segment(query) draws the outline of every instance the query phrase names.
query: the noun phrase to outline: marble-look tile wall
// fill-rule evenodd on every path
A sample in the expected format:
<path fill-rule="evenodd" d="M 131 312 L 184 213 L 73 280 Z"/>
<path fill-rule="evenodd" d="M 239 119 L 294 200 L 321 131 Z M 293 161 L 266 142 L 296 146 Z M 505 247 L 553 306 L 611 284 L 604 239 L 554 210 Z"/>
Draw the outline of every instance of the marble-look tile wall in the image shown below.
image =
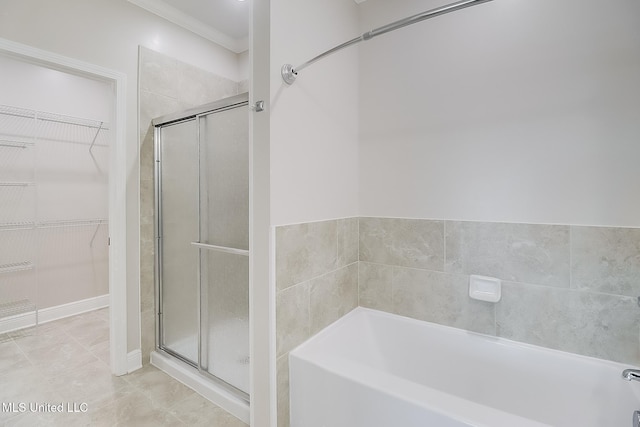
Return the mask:
<path fill-rule="evenodd" d="M 289 426 L 289 400 L 288 357 L 289 351 L 326 326 L 358 306 L 358 218 L 343 219 L 283 226 L 277 227 L 275 231 L 276 245 L 276 337 L 277 371 L 278 427 L 285 427 Z"/>
<path fill-rule="evenodd" d="M 276 228 L 276 330 L 278 427 L 289 427 L 289 398 L 288 355 L 290 350 L 358 305 L 428 321 L 542 346 L 636 365 L 640 365 L 640 308 L 636 299 L 640 294 L 640 229 L 556 225 L 497 223 L 364 217 L 282 226 Z M 472 299 L 467 295 L 470 274 L 498 277 L 503 281 L 502 300 L 495 304 Z"/>
<path fill-rule="evenodd" d="M 636 299 L 640 294 L 640 229 L 558 225 L 520 224 L 377 218 L 359 218 L 359 305 L 395 313 L 406 316 L 552 348 L 636 365 L 640 364 L 640 308 Z M 500 278 L 503 282 L 502 300 L 495 304 L 469 299 L 468 282 L 471 273 Z"/>
<path fill-rule="evenodd" d="M 140 47 L 139 56 L 139 70 L 140 188 L 140 279 L 141 322 L 141 334 L 143 363 L 148 363 L 150 353 L 155 347 L 154 284 L 154 156 L 152 119 L 163 115 L 180 111 L 241 93 L 248 85 L 247 81 L 235 82 L 182 62 L 144 47 Z"/>

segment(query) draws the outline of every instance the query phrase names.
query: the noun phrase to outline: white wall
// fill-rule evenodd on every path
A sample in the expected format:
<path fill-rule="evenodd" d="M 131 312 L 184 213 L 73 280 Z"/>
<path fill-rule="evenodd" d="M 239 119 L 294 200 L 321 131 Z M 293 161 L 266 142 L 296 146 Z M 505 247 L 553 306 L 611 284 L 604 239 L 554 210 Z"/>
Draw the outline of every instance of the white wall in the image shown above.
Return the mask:
<path fill-rule="evenodd" d="M 272 0 L 271 6 L 271 224 L 277 225 L 353 216 L 357 215 L 357 101 L 357 51 L 353 49 L 344 51 L 328 58 L 301 72 L 294 85 L 286 87 L 280 76 L 280 68 L 285 62 L 297 65 L 342 42 L 357 35 L 358 16 L 356 4 L 351 0 L 329 0 L 320 2 L 309 0 Z"/>
<path fill-rule="evenodd" d="M 241 81 L 249 79 L 250 75 L 250 56 L 248 50 L 238 54 L 238 73 L 236 81 Z"/>
<path fill-rule="evenodd" d="M 95 120 L 108 121 L 114 120 L 111 116 L 113 105 L 113 88 L 107 83 L 86 78 L 46 68 L 0 55 L 0 104 L 41 111 Z"/>
<path fill-rule="evenodd" d="M 35 0 L 3 0 L 0 12 L 0 37 L 125 73 L 127 77 L 126 123 L 128 185 L 127 190 L 127 287 L 128 309 L 128 352 L 139 348 L 139 228 L 138 129 L 137 88 L 138 45 L 144 46 L 212 72 L 237 81 L 239 72 L 237 55 L 198 36 L 145 11 L 124 0 L 95 0 L 90 2 L 79 0 L 55 0 L 46 2 Z"/>
<path fill-rule="evenodd" d="M 626 0 L 563 0 L 498 0 L 434 19 L 379 37 L 360 46 L 360 63 L 360 214 L 368 216 L 439 218 L 470 220 L 632 226 L 640 226 L 640 78 L 640 3 Z M 363 31 L 442 4 L 439 0 L 369 0 L 360 5 Z"/>

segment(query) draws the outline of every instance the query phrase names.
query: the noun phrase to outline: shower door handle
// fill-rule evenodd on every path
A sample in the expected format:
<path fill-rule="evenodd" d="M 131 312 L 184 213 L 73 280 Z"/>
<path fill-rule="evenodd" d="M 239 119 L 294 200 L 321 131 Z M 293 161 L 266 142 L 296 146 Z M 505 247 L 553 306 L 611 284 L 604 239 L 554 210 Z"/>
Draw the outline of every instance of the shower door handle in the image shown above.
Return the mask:
<path fill-rule="evenodd" d="M 191 242 L 191 245 L 195 246 L 199 248 L 211 250 L 226 253 L 238 255 L 249 256 L 249 251 L 247 250 L 240 249 L 221 246 L 213 245 L 208 244 L 199 242 Z"/>

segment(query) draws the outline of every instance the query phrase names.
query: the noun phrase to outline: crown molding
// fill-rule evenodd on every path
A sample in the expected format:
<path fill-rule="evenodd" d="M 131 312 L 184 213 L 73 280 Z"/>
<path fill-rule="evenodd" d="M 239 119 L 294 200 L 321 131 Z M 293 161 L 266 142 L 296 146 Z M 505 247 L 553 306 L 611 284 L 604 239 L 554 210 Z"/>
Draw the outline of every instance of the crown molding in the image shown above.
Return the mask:
<path fill-rule="evenodd" d="M 142 8 L 169 21 L 236 53 L 240 53 L 244 51 L 248 50 L 248 37 L 237 39 L 229 36 L 204 23 L 197 19 L 192 17 L 160 0 L 128 0 L 129 2 Z"/>

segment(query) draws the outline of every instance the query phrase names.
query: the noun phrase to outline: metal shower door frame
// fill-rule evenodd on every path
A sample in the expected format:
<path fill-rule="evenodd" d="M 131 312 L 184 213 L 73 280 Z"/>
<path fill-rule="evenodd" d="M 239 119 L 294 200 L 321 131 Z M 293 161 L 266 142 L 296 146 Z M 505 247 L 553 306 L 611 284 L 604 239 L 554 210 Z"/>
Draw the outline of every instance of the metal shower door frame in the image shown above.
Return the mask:
<path fill-rule="evenodd" d="M 194 108 L 157 118 L 152 121 L 154 128 L 154 203 L 155 207 L 154 224 L 154 250 L 155 322 L 155 345 L 156 349 L 172 356 L 197 369 L 200 374 L 214 381 L 218 385 L 235 396 L 250 403 L 250 395 L 203 369 L 203 322 L 206 313 L 203 312 L 203 294 L 208 291 L 203 287 L 202 274 L 202 250 L 210 250 L 248 256 L 250 251 L 200 243 L 202 228 L 200 203 L 201 193 L 201 147 L 202 141 L 200 133 L 202 119 L 208 115 L 230 110 L 248 105 L 248 92 Z M 198 342 L 198 359 L 196 363 L 163 346 L 163 321 L 162 312 L 163 302 L 162 293 L 163 283 L 161 263 L 162 259 L 162 238 L 163 234 L 162 225 L 162 138 L 161 131 L 163 127 L 184 123 L 196 120 L 196 136 L 198 143 L 198 219 L 198 241 L 190 244 L 198 248 L 197 269 L 198 290 L 197 294 Z"/>

